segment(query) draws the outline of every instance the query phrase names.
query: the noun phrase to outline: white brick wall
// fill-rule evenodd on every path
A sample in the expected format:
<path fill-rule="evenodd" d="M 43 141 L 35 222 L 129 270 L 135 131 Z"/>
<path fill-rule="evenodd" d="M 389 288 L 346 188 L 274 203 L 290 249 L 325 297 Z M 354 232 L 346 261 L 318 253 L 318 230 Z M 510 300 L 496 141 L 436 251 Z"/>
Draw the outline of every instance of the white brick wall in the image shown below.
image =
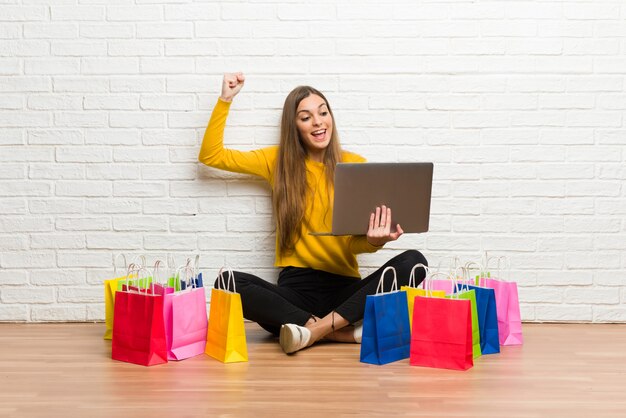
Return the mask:
<path fill-rule="evenodd" d="M 275 144 L 283 97 L 297 84 L 312 84 L 327 93 L 335 111 L 344 147 L 375 161 L 432 161 L 436 163 L 430 234 L 407 236 L 377 254 L 360 256 L 363 273 L 370 272 L 401 249 L 420 248 L 434 265 L 447 263 L 451 255 L 474 260 L 486 251 L 511 257 L 511 277 L 518 282 L 523 319 L 530 321 L 626 322 L 626 3 L 616 0 L 527 1 L 435 0 L 425 3 L 401 1 L 320 1 L 313 7 L 298 0 L 135 2 L 15 0 L 0 3 L 0 321 L 87 321 L 103 319 L 102 280 L 111 275 L 114 253 L 199 253 L 208 279 L 225 263 L 274 280 L 272 223 L 268 187 L 256 179 L 199 166 L 196 159 L 202 135 L 219 91 L 222 72 L 240 70 L 247 74 L 246 86 L 234 104 L 226 136 L 227 144 L 241 150 Z"/>

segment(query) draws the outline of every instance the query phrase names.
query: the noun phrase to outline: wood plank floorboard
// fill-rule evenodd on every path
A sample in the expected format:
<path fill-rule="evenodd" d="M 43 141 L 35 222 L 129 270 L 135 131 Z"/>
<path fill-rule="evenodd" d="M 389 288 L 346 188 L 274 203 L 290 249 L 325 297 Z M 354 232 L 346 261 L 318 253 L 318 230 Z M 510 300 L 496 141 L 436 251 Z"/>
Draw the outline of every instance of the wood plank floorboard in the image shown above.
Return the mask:
<path fill-rule="evenodd" d="M 255 324 L 246 324 L 250 362 L 225 365 L 205 355 L 149 368 L 110 360 L 111 342 L 102 340 L 104 324 L 0 324 L 0 417 L 323 417 L 585 417 L 625 417 L 626 410 L 626 324 L 524 324 L 524 346 L 503 347 L 500 354 L 484 356 L 476 360 L 473 368 L 465 372 L 413 367 L 405 360 L 383 366 L 368 365 L 359 362 L 360 345 L 324 343 L 290 356 L 284 355 L 275 340 Z"/>

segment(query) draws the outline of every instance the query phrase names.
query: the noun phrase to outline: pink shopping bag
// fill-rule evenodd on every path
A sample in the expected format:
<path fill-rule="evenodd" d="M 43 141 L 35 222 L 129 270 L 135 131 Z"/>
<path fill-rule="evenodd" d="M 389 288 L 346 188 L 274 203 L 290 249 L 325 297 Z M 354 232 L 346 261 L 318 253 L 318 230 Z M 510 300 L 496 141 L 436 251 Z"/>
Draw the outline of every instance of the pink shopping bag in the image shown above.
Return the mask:
<path fill-rule="evenodd" d="M 444 291 L 447 296 L 452 295 L 455 291 L 455 282 L 459 284 L 475 284 L 472 282 L 468 282 L 465 277 L 463 267 L 456 267 L 453 273 L 448 274 L 441 272 L 436 272 L 431 274 L 429 282 L 430 290 Z M 443 279 L 438 279 L 435 277 L 443 277 Z"/>
<path fill-rule="evenodd" d="M 193 288 L 191 279 L 184 290 L 176 292 L 173 287 L 157 286 L 157 292 L 163 292 L 164 298 L 164 319 L 166 334 L 167 355 L 169 360 L 181 360 L 204 353 L 208 323 L 204 287 Z M 189 279 L 194 275 L 191 268 L 185 267 L 181 269 L 191 273 Z M 175 276 L 180 277 L 180 273 Z"/>
<path fill-rule="evenodd" d="M 204 353 L 206 344 L 208 321 L 204 287 L 201 287 L 174 293 L 172 297 L 172 343 L 169 351 L 179 360 L 202 354 Z"/>
<path fill-rule="evenodd" d="M 519 345 L 523 344 L 522 328 L 517 284 L 516 282 L 504 280 L 502 271 L 500 267 L 503 260 L 505 267 L 508 263 L 506 257 L 489 257 L 485 255 L 485 265 L 488 266 L 491 260 L 497 260 L 497 268 L 496 277 L 490 277 L 491 273 L 484 273 L 477 281 L 477 285 L 494 289 L 498 321 L 499 337 L 500 345 Z"/>
<path fill-rule="evenodd" d="M 493 289 L 495 294 L 496 306 L 498 321 L 499 339 L 500 345 L 519 345 L 523 344 L 522 330 L 517 285 L 515 282 L 508 282 L 491 278 L 481 278 L 480 281 L 481 286 Z"/>

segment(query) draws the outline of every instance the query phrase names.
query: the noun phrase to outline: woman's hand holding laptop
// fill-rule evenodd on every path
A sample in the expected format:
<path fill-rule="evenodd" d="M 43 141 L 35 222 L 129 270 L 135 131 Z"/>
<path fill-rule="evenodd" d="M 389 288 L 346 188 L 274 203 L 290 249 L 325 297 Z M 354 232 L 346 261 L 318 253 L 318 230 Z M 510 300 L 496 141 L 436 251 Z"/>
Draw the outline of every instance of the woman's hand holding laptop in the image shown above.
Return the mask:
<path fill-rule="evenodd" d="M 369 226 L 367 233 L 367 240 L 371 245 L 379 247 L 384 245 L 388 242 L 395 241 L 404 233 L 399 223 L 396 225 L 395 232 L 391 232 L 391 224 L 392 220 L 391 213 L 391 209 L 382 204 L 382 207 L 376 207 L 376 211 L 370 215 Z"/>

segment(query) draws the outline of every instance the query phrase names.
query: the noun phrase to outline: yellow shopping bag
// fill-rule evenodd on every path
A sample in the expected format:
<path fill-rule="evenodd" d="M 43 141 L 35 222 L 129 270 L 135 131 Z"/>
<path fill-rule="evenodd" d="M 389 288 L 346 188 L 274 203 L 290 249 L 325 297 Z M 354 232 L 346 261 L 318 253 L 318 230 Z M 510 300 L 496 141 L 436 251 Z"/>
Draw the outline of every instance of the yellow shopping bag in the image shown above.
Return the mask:
<path fill-rule="evenodd" d="M 402 286 L 401 290 L 407 293 L 408 311 L 411 333 L 413 328 L 413 315 L 415 296 L 441 297 L 445 297 L 445 290 L 432 290 L 428 287 L 429 271 L 428 267 L 421 263 L 417 263 L 411 270 L 408 286 Z M 423 282 L 425 287 L 422 289 L 416 287 L 415 282 L 415 269 L 420 267 L 424 269 L 426 274 Z"/>
<path fill-rule="evenodd" d="M 225 283 L 221 269 L 219 275 L 220 280 L 216 281 L 216 287 L 212 289 L 208 324 L 207 339 L 205 353 L 210 356 L 224 363 L 241 362 L 248 361 L 248 356 L 241 297 L 236 291 L 233 271 L 229 269 L 228 283 Z M 232 281 L 233 291 L 228 290 Z"/>
<path fill-rule="evenodd" d="M 118 282 L 127 280 L 128 275 L 118 277 L 117 272 L 117 259 L 121 256 L 124 262 L 124 270 L 127 269 L 126 257 L 122 254 L 118 254 L 114 260 L 114 271 L 113 278 L 104 281 L 105 307 L 105 323 L 106 327 L 104 335 L 104 340 L 111 340 L 112 338 L 113 321 L 114 311 L 115 294 L 118 289 Z"/>

